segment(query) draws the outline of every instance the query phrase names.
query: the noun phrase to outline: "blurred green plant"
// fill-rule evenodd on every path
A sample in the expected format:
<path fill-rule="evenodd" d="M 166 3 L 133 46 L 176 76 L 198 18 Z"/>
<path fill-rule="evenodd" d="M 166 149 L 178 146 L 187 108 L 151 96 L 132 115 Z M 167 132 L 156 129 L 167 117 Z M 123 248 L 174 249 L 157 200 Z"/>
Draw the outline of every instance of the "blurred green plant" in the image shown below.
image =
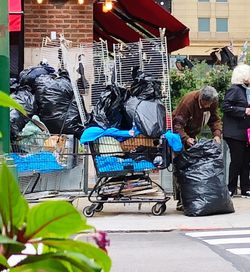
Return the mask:
<path fill-rule="evenodd" d="M 198 90 L 204 86 L 207 85 L 213 86 L 219 93 L 219 103 L 220 107 L 225 94 L 225 91 L 229 88 L 232 72 L 226 65 L 218 65 L 211 67 L 203 61 L 199 63 L 194 63 L 192 70 L 188 69 L 184 69 L 182 73 L 179 70 L 173 69 L 170 71 L 170 75 L 171 95 L 172 108 L 175 109 L 182 97 L 187 93 L 194 90 Z M 221 115 L 221 109 L 220 112 Z"/>
<path fill-rule="evenodd" d="M 104 233 L 95 233 L 93 227 L 88 225 L 85 217 L 78 212 L 70 203 L 63 201 L 48 201 L 29 207 L 27 200 L 22 196 L 16 180 L 11 171 L 6 164 L 4 157 L 0 154 L 0 271 L 21 272 L 102 272 L 109 272 L 111 267 L 111 261 L 106 252 L 107 240 Z M 23 108 L 3 92 L 0 92 L 0 106 L 9 107 L 13 107 L 25 114 Z M 90 243 L 71 239 L 72 235 L 87 231 L 93 233 L 89 234 L 95 240 L 99 247 Z"/>
<path fill-rule="evenodd" d="M 13 99 L 8 95 L 2 91 L 0 91 L 0 106 L 5 107 L 11 108 L 11 107 L 16 109 L 20 111 L 20 112 L 26 116 L 27 114 L 23 107 L 19 104 Z M 2 133 L 0 130 L 0 155 L 2 152 Z"/>
<path fill-rule="evenodd" d="M 23 114 L 26 115 L 26 110 L 25 112 L 24 108 L 8 95 L 2 91 L 0 91 L 0 106 L 5 107 L 9 107 L 10 109 L 10 107 L 14 108 L 18 110 Z"/>
<path fill-rule="evenodd" d="M 78 232 L 91 231 L 95 229 L 88 225 L 85 218 L 69 203 L 65 201 L 48 201 L 30 207 L 20 191 L 17 183 L 14 177 L 4 161 L 2 159 L 0 169 L 0 225 L 1 229 L 0 240 L 0 271 L 7 269 L 11 272 L 36 272 L 40 271 L 53 272 L 93 272 L 102 271 L 106 272 L 110 271 L 111 261 L 105 251 L 92 244 L 71 239 L 70 237 Z"/>
<path fill-rule="evenodd" d="M 250 65 L 250 53 L 249 50 L 246 56 L 246 64 Z"/>
<path fill-rule="evenodd" d="M 204 84 L 213 86 L 218 92 L 219 96 L 219 105 L 221 106 L 222 101 L 223 101 L 226 90 L 228 89 L 231 83 L 232 70 L 229 69 L 228 66 L 224 65 L 217 65 L 211 69 L 204 80 Z"/>
<path fill-rule="evenodd" d="M 179 70 L 173 69 L 170 72 L 170 78 L 171 92 L 171 96 L 172 108 L 175 109 L 175 108 L 179 102 L 183 95 L 184 95 L 188 92 L 196 89 L 196 80 L 193 73 L 192 74 L 192 70 L 186 69 L 182 72 L 179 71 Z"/>

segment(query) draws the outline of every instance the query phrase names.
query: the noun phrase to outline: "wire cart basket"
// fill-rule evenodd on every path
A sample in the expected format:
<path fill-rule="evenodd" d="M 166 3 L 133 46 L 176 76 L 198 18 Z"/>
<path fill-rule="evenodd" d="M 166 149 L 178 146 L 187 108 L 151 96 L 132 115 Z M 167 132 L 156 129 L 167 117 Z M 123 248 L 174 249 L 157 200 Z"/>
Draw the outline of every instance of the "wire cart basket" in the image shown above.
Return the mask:
<path fill-rule="evenodd" d="M 166 203 L 170 198 L 166 194 L 163 188 L 156 182 L 151 179 L 150 174 L 153 170 L 161 170 L 167 168 L 170 163 L 170 150 L 163 136 L 157 139 L 147 138 L 143 136 L 139 136 L 128 139 L 123 142 L 119 142 L 110 137 L 103 137 L 89 144 L 90 150 L 93 160 L 97 176 L 97 182 L 87 198 L 92 204 L 83 209 L 83 214 L 88 217 L 93 216 L 95 212 L 101 212 L 105 203 L 141 203 L 148 202 L 155 203 L 152 208 L 153 215 L 160 215 L 164 213 L 166 209 Z M 166 110 L 166 128 L 172 130 L 172 119 L 170 93 L 168 56 L 167 49 L 167 42 L 164 36 L 164 30 L 160 30 L 161 37 L 148 40 L 142 39 L 134 43 L 127 43 L 115 44 L 113 48 L 114 64 L 113 77 L 116 84 L 125 88 L 129 88 L 133 82 L 132 73 L 133 68 L 137 67 L 142 71 L 150 75 L 161 82 L 161 98 Z"/>
<path fill-rule="evenodd" d="M 83 209 L 83 214 L 88 217 L 93 216 L 95 212 L 102 211 L 104 203 L 143 203 L 150 202 L 155 204 L 152 208 L 153 215 L 160 215 L 166 211 L 166 203 L 170 198 L 166 194 L 162 187 L 150 178 L 149 172 L 156 169 L 163 169 L 167 167 L 170 162 L 165 138 L 153 139 L 139 136 L 137 137 L 128 139 L 121 143 L 111 137 L 103 137 L 90 143 L 90 149 L 97 175 L 97 182 L 87 198 L 93 203 Z"/>
<path fill-rule="evenodd" d="M 167 113 L 166 125 L 167 129 L 172 129 L 169 79 L 167 45 L 164 30 L 160 30 L 161 37 L 149 40 L 143 39 L 134 43 L 124 43 L 113 45 L 113 63 L 109 58 L 107 42 L 103 41 L 92 44 L 75 44 L 65 39 L 63 35 L 57 40 L 44 39 L 42 45 L 41 56 L 47 59 L 52 66 L 68 69 L 82 123 L 86 121 L 86 113 L 80 100 L 83 95 L 88 109 L 96 105 L 100 94 L 111 81 L 120 86 L 127 88 L 131 85 L 133 79 L 131 75 L 132 68 L 138 66 L 141 71 L 148 73 L 161 82 L 161 96 Z M 120 142 L 110 137 L 103 137 L 89 143 L 89 155 L 92 156 L 97 177 L 97 182 L 88 197 L 92 204 L 84 208 L 83 213 L 87 216 L 93 216 L 94 213 L 102 210 L 104 203 L 134 203 L 151 202 L 155 203 L 152 209 L 153 215 L 161 215 L 166 209 L 166 203 L 169 199 L 162 187 L 150 178 L 150 171 L 165 169 L 169 163 L 169 149 L 164 138 L 154 139 L 139 136 Z M 61 162 L 61 158 L 69 158 L 70 155 L 64 152 L 59 153 L 59 162 L 57 152 L 50 151 L 59 165 L 59 169 L 51 169 L 51 171 L 62 171 L 66 166 Z M 86 159 L 88 154 L 84 154 Z"/>
<path fill-rule="evenodd" d="M 69 170 L 76 166 L 80 161 L 76 154 L 72 149 L 72 145 L 68 139 L 69 135 L 50 135 L 47 131 L 39 134 L 20 138 L 11 142 L 11 151 L 8 155 L 8 158 L 11 158 L 15 164 L 19 181 L 23 179 L 28 179 L 26 186 L 21 190 L 24 195 L 35 192 L 34 190 L 40 180 L 42 175 L 45 174 L 61 173 L 62 171 Z M 67 200 L 72 201 L 79 196 L 69 196 Z"/>

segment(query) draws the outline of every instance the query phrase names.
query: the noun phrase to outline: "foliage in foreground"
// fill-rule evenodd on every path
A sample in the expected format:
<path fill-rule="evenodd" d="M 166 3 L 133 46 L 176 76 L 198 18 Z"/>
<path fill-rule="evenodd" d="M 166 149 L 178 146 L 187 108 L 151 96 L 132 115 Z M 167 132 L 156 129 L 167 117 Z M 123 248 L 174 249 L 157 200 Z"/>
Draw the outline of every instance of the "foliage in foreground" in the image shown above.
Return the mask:
<path fill-rule="evenodd" d="M 17 182 L 0 153 L 0 271 L 23 272 L 110 272 L 111 261 L 105 251 L 90 243 L 74 240 L 70 238 L 73 234 L 86 231 L 93 231 L 93 227 L 87 225 L 86 219 L 70 204 L 64 201 L 49 201 L 30 207 L 20 191 Z M 4 93 L 0 91 L 0 106 L 9 107 L 13 107 L 25 114 L 25 112 L 21 106 Z M 106 245 L 101 245 L 104 250 Z"/>
<path fill-rule="evenodd" d="M 23 272 L 43 271 L 50 272 L 73 272 L 84 271 L 88 272 L 101 271 L 109 272 L 111 263 L 109 258 L 104 251 L 89 243 L 70 239 L 70 236 L 79 232 L 93 230 L 91 226 L 87 225 L 86 220 L 71 204 L 64 201 L 49 201 L 35 205 L 30 208 L 25 198 L 22 196 L 17 183 L 4 161 L 2 161 L 0 171 L 0 226 L 1 230 L 0 239 L 0 271 L 7 269 L 14 272 L 22 271 Z"/>
<path fill-rule="evenodd" d="M 7 94 L 2 91 L 0 91 L 0 106 L 5 107 L 12 107 L 18 110 L 23 114 L 26 115 L 26 113 L 22 106 L 13 99 L 7 95 Z"/>

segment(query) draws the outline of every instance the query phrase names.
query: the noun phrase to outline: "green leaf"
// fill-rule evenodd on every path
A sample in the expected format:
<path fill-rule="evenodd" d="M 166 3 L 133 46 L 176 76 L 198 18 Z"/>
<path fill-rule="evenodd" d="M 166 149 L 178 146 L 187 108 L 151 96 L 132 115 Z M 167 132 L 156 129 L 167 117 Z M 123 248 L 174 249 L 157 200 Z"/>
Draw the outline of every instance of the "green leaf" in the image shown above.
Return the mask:
<path fill-rule="evenodd" d="M 65 238 L 78 232 L 87 230 L 93 228 L 86 224 L 86 219 L 69 203 L 65 201 L 46 201 L 48 202 L 41 203 L 37 205 L 32 207 L 28 213 L 27 218 L 27 223 L 25 235 L 28 239 L 42 237 L 52 237 Z"/>
<path fill-rule="evenodd" d="M 28 203 L 22 195 L 19 189 L 18 184 L 14 177 L 12 173 L 8 168 L 4 161 L 0 166 L 0 215 L 2 219 L 2 223 L 5 227 L 8 233 L 13 232 L 14 227 L 18 229 L 23 225 L 28 209 Z"/>
<path fill-rule="evenodd" d="M 24 248 L 25 250 L 25 245 L 15 240 L 11 239 L 6 236 L 0 235 L 0 244 L 4 245 L 4 247 L 8 246 L 8 252 L 11 253 L 20 253 Z"/>
<path fill-rule="evenodd" d="M 6 258 L 2 255 L 0 255 L 0 265 L 4 266 L 5 268 L 9 268 L 9 266 Z"/>
<path fill-rule="evenodd" d="M 85 256 L 83 254 L 71 252 L 58 252 L 54 253 L 50 253 L 41 255 L 29 256 L 18 264 L 18 266 L 22 266 L 26 264 L 33 264 L 37 262 L 47 260 L 60 261 L 64 262 L 69 263 L 76 268 L 83 272 L 100 272 L 101 268 L 95 264 L 92 260 L 89 259 Z M 20 270 L 18 271 L 22 271 L 24 270 Z"/>
<path fill-rule="evenodd" d="M 2 229 L 3 225 L 1 213 L 0 215 L 0 229 Z"/>
<path fill-rule="evenodd" d="M 0 244 L 11 244 L 22 245 L 22 244 L 6 236 L 0 234 Z"/>
<path fill-rule="evenodd" d="M 63 265 L 63 263 L 57 260 L 49 259 L 50 260 L 45 260 L 29 263 L 31 264 L 26 264 L 19 266 L 10 269 L 10 272 L 66 272 L 70 271 Z"/>
<path fill-rule="evenodd" d="M 23 107 L 13 99 L 10 97 L 5 93 L 1 91 L 0 92 L 0 106 L 7 107 L 11 107 L 16 109 L 26 116 L 27 114 Z"/>
<path fill-rule="evenodd" d="M 78 241 L 67 239 L 45 239 L 41 241 L 40 242 L 47 246 L 55 248 L 62 251 L 70 251 L 77 252 L 83 254 L 87 257 L 94 260 L 103 270 L 105 272 L 109 272 L 111 268 L 111 260 L 107 254 L 102 250 L 91 244 L 82 241 Z"/>

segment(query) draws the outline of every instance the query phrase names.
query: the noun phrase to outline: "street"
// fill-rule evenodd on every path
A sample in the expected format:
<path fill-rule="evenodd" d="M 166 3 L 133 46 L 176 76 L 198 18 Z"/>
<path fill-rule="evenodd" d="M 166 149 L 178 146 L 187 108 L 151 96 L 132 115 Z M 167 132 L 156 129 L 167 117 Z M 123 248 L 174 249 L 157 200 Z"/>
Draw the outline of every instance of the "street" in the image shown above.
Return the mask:
<path fill-rule="evenodd" d="M 214 271 L 227 272 L 249 272 L 250 266 L 250 229 L 234 229 L 232 233 L 230 228 L 225 230 L 203 232 L 201 231 L 188 231 L 150 232 L 114 232 L 108 234 L 111 243 L 108 250 L 113 262 L 112 272 L 149 272 L 153 271 L 158 272 L 210 272 Z M 217 239 L 223 239 L 221 242 Z"/>
<path fill-rule="evenodd" d="M 110 240 L 110 247 L 108 247 L 108 251 L 113 263 L 112 272 L 193 272 L 250 272 L 250 234 L 249 199 L 234 196 L 233 200 L 235 213 L 223 214 L 208 216 L 192 217 L 184 216 L 182 212 L 176 211 L 176 202 L 172 198 L 167 203 L 167 211 L 161 216 L 155 216 L 150 213 L 152 205 L 144 204 L 139 211 L 136 204 L 126 205 L 119 204 L 113 205 L 109 204 L 105 205 L 103 211 L 87 219 L 89 224 L 95 226 L 97 230 L 106 231 Z M 82 198 L 75 201 L 74 204 L 80 211 L 89 204 L 87 198 Z"/>

